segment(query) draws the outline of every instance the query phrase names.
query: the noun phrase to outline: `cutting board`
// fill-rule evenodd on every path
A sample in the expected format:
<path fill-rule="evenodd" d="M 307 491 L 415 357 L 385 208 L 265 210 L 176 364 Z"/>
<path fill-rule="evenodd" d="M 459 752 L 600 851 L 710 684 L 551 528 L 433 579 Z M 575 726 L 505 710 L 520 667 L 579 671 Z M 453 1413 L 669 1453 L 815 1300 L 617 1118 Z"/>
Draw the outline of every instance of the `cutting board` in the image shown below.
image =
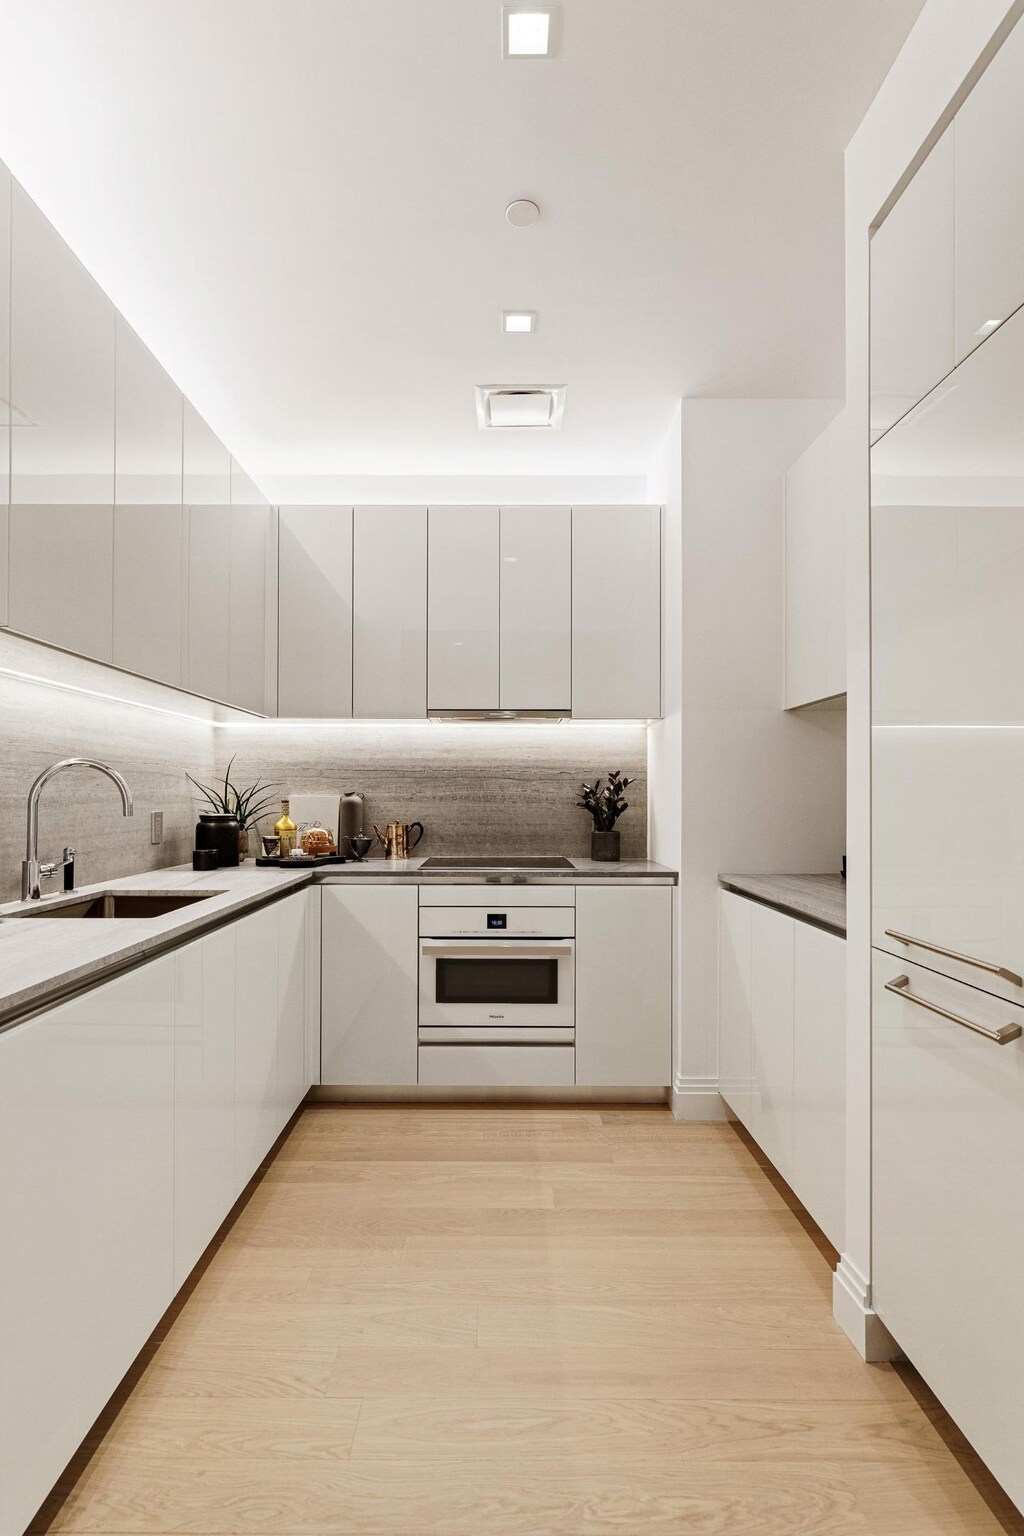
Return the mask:
<path fill-rule="evenodd" d="M 323 826 L 337 840 L 339 832 L 340 795 L 322 794 L 291 794 L 290 799 L 290 815 L 300 832 L 306 825 L 317 824 Z"/>

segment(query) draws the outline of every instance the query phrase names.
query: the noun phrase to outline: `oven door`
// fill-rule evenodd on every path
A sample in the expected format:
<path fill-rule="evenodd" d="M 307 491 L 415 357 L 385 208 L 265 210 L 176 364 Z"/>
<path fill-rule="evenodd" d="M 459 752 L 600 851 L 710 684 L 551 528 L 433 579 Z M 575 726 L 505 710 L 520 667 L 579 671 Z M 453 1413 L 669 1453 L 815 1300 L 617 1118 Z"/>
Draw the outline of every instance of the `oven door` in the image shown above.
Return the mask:
<path fill-rule="evenodd" d="M 424 1041 L 459 1040 L 461 1031 L 557 1030 L 570 1033 L 574 1026 L 574 944 L 572 939 L 425 939 L 420 940 L 420 1039 Z M 572 1038 L 570 1034 L 543 1038 Z"/>

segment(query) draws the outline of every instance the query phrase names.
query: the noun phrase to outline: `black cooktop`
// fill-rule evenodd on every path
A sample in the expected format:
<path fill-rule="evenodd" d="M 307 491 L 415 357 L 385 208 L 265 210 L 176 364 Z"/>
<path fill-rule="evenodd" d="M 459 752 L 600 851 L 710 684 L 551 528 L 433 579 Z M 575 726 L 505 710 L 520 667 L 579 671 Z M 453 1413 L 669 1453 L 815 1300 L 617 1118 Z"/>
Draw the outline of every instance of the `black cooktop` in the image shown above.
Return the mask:
<path fill-rule="evenodd" d="M 433 856 L 425 859 L 422 868 L 426 870 L 432 869 L 461 870 L 533 870 L 570 869 L 574 867 L 570 859 L 560 856 L 495 856 Z"/>

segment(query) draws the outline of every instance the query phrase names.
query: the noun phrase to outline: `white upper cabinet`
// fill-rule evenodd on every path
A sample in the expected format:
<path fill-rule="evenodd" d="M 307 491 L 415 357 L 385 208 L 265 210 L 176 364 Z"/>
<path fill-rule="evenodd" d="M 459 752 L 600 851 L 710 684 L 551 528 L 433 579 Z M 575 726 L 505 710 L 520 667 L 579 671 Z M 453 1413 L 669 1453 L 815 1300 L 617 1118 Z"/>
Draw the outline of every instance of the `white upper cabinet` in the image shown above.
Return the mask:
<path fill-rule="evenodd" d="M 1024 301 L 1024 178 L 1020 175 L 1024 147 L 1024 24 L 1017 25 L 964 104 L 955 121 L 955 184 L 956 360 L 960 360 L 983 340 Z"/>
<path fill-rule="evenodd" d="M 183 499 L 186 505 L 219 506 L 228 505 L 231 500 L 231 455 L 192 404 L 185 398 L 183 410 Z"/>
<path fill-rule="evenodd" d="M 499 705 L 503 709 L 570 710 L 572 697 L 571 576 L 572 536 L 570 507 L 518 506 L 500 509 L 500 669 Z"/>
<path fill-rule="evenodd" d="M 113 616 L 112 659 L 116 666 L 178 686 L 183 680 L 184 613 L 187 542 L 182 496 L 183 396 L 130 326 L 118 315 L 116 330 L 116 392 L 115 501 L 113 535 Z"/>
<path fill-rule="evenodd" d="M 18 430 L 12 432 L 10 542 L 10 624 L 21 632 L 84 655 L 109 662 L 112 648 L 112 579 L 115 409 L 115 312 L 113 306 L 47 220 L 15 182 L 12 203 L 11 356 L 11 401 Z"/>
<path fill-rule="evenodd" d="M 499 512 L 497 507 L 471 506 L 431 507 L 428 514 L 429 543 L 428 598 L 428 710 L 499 708 Z"/>
<path fill-rule="evenodd" d="M 231 536 L 231 511 L 227 505 L 193 505 L 188 509 L 187 634 L 185 686 L 189 691 L 220 701 L 226 701 L 229 693 L 229 635 Z"/>
<path fill-rule="evenodd" d="M 423 718 L 427 708 L 427 508 L 420 506 L 371 506 L 354 508 L 352 590 L 353 715 L 358 718 Z"/>
<path fill-rule="evenodd" d="M 269 507 L 258 506 L 231 506 L 230 512 L 229 634 L 227 702 L 257 713 L 266 713 L 268 688 L 268 647 L 273 626 L 268 620 L 270 543 L 273 526 Z"/>
<path fill-rule="evenodd" d="M 871 239 L 871 426 L 873 438 L 888 429 L 953 368 L 956 360 L 954 338 L 954 126 L 948 128 Z"/>
<path fill-rule="evenodd" d="M 278 714 L 289 718 L 349 718 L 352 714 L 352 654 L 353 522 L 351 506 L 288 506 L 279 508 L 278 595 Z"/>
<path fill-rule="evenodd" d="M 572 713 L 575 718 L 653 718 L 661 714 L 661 508 L 654 506 L 596 506 L 572 508 Z"/>
<path fill-rule="evenodd" d="M 788 470 L 785 481 L 786 557 L 786 657 L 785 708 L 792 708 L 844 694 L 846 687 L 846 655 L 845 508 L 841 470 L 840 421 L 838 417 Z"/>

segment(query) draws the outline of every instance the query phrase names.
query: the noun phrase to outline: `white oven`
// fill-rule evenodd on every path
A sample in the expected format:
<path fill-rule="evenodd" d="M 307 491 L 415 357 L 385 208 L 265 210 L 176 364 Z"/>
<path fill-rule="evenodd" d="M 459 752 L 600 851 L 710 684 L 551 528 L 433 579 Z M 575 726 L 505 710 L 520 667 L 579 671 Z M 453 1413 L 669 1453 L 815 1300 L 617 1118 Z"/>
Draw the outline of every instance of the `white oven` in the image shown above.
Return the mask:
<path fill-rule="evenodd" d="M 499 900 L 487 906 L 425 906 L 420 909 L 419 1012 L 420 1045 L 539 1044 L 570 1044 L 574 1043 L 574 908 L 506 905 Z"/>

